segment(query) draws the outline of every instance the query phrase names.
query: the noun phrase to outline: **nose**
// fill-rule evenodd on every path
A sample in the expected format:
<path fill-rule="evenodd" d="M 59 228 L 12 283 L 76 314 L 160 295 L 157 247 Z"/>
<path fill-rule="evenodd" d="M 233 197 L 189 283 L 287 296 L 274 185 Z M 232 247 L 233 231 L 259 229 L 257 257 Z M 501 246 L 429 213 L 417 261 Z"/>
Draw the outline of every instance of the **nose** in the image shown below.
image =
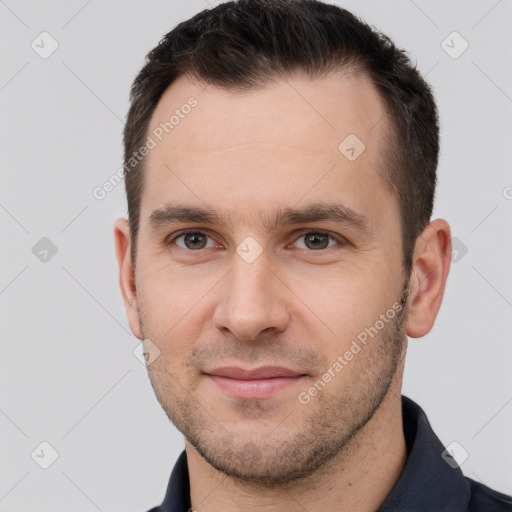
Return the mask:
<path fill-rule="evenodd" d="M 258 338 L 263 332 L 266 336 L 273 331 L 280 332 L 285 331 L 290 321 L 290 310 L 287 301 L 291 293 L 283 282 L 268 265 L 268 261 L 264 252 L 252 263 L 247 262 L 236 253 L 233 259 L 233 267 L 220 284 L 219 289 L 220 297 L 213 316 L 213 325 L 225 335 L 230 334 L 240 340 L 251 341 Z"/>

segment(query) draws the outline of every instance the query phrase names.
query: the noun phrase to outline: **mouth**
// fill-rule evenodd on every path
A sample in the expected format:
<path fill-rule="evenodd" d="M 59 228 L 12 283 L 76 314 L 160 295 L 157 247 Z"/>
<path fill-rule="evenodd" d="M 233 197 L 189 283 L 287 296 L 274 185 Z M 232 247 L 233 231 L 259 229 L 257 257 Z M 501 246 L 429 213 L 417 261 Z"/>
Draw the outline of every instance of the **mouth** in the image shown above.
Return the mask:
<path fill-rule="evenodd" d="M 270 397 L 278 392 L 295 384 L 304 379 L 307 375 L 284 367 L 267 366 L 249 370 L 236 367 L 225 367 L 212 370 L 206 373 L 207 377 L 222 390 L 233 397 L 245 399 L 265 399 Z"/>

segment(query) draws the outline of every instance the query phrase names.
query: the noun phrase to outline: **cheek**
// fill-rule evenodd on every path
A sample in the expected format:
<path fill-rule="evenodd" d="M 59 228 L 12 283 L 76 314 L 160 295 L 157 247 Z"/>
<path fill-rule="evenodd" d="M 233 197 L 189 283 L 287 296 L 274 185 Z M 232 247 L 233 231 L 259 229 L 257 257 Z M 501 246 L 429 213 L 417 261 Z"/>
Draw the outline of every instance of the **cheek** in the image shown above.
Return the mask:
<path fill-rule="evenodd" d="M 319 325 L 322 333 L 316 332 L 320 340 L 317 344 L 317 349 L 327 353 L 331 352 L 336 355 L 342 350 L 349 347 L 352 341 L 364 330 L 374 325 L 399 298 L 398 293 L 398 282 L 391 282 L 392 270 L 388 268 L 358 268 L 352 267 L 350 271 L 341 271 L 332 273 L 329 278 L 312 279 L 305 279 L 300 286 L 300 296 L 308 307 L 299 306 L 313 319 L 306 324 Z"/>
<path fill-rule="evenodd" d="M 204 280 L 194 280 L 178 278 L 177 273 L 154 269 L 146 274 L 139 288 L 139 305 L 145 330 L 144 334 L 157 344 L 163 355 L 170 354 L 175 362 L 183 355 L 188 354 L 193 347 L 193 342 L 200 338 L 200 333 L 203 323 L 199 318 L 204 314 L 202 301 L 205 295 L 212 286 L 207 284 Z"/>

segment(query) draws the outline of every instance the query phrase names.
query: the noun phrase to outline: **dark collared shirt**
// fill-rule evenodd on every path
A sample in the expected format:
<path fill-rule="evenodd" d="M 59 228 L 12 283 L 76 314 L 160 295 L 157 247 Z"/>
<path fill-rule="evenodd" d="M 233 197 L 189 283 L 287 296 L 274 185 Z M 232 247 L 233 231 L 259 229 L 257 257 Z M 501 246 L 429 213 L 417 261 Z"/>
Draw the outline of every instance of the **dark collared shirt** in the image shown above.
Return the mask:
<path fill-rule="evenodd" d="M 408 456 L 406 464 L 397 482 L 386 499 L 377 512 L 512 512 L 512 497 L 496 491 L 464 475 L 453 459 L 445 452 L 445 448 L 432 429 L 424 412 L 414 401 L 402 395 L 402 408 L 403 424 Z M 188 512 L 191 507 L 189 479 L 186 452 L 182 451 L 172 471 L 164 501 L 160 507 L 153 508 L 148 512 Z"/>

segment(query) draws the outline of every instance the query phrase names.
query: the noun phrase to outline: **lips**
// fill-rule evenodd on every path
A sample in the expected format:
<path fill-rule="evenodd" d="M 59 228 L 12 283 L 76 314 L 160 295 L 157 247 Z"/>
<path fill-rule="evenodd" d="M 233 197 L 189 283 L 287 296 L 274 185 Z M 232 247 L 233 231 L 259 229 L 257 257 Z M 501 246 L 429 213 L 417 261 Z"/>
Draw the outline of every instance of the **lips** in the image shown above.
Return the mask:
<path fill-rule="evenodd" d="M 212 370 L 207 373 L 208 378 L 225 393 L 233 397 L 240 399 L 263 400 L 271 397 L 278 392 L 296 384 L 307 375 L 284 367 L 268 366 L 249 370 L 236 367 L 223 367 Z"/>
<path fill-rule="evenodd" d="M 303 373 L 297 372 L 287 368 L 281 367 L 269 366 L 267 367 L 262 367 L 250 370 L 246 370 L 238 367 L 226 367 L 218 368 L 208 372 L 209 375 L 224 377 L 241 380 L 252 380 L 291 377 L 297 377 L 303 375 Z"/>

